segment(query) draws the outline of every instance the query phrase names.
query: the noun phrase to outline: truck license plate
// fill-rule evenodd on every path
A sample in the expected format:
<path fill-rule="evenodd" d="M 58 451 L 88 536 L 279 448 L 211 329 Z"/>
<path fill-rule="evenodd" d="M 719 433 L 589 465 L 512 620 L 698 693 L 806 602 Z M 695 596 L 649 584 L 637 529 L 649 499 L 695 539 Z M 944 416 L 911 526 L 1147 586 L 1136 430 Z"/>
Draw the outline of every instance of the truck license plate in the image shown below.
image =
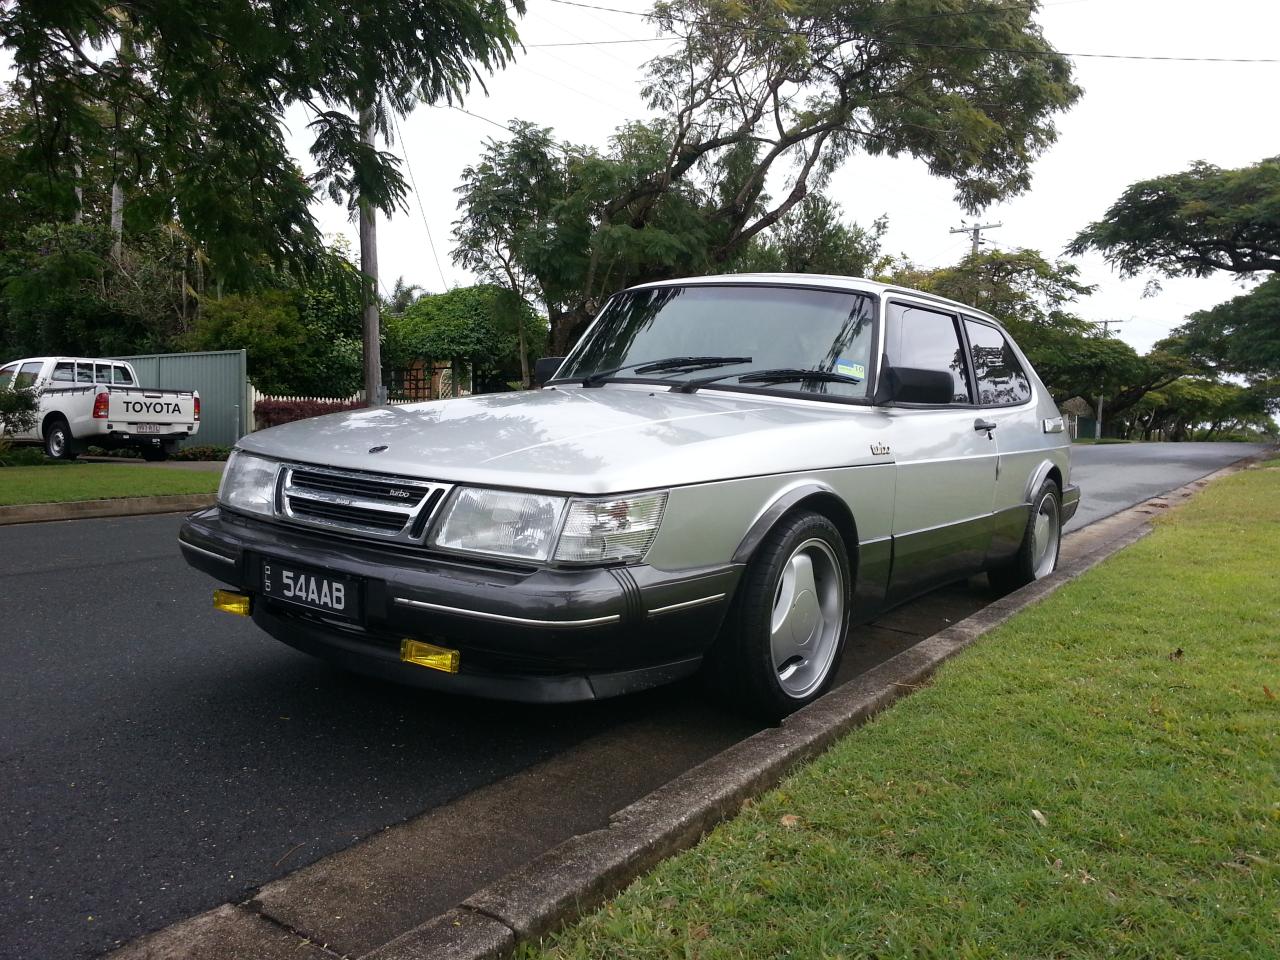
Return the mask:
<path fill-rule="evenodd" d="M 354 579 L 283 563 L 272 559 L 264 559 L 262 565 L 262 594 L 272 599 L 280 600 L 320 612 L 330 616 L 354 622 L 360 620 L 360 582 Z"/>
<path fill-rule="evenodd" d="M 135 428 L 135 432 L 139 434 L 157 434 L 161 432 L 161 425 L 156 423 L 138 423 Z"/>

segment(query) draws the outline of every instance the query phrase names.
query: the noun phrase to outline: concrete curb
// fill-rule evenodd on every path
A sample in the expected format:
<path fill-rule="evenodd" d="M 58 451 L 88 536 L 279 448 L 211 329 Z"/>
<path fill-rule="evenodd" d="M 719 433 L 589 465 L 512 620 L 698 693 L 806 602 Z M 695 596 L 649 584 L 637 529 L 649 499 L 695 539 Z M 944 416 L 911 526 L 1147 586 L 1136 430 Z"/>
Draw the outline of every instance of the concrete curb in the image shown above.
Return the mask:
<path fill-rule="evenodd" d="M 50 503 L 0 506 L 0 525 L 142 515 L 178 512 L 190 512 L 213 505 L 216 497 L 212 494 L 186 494 L 149 497 L 141 497 Z"/>

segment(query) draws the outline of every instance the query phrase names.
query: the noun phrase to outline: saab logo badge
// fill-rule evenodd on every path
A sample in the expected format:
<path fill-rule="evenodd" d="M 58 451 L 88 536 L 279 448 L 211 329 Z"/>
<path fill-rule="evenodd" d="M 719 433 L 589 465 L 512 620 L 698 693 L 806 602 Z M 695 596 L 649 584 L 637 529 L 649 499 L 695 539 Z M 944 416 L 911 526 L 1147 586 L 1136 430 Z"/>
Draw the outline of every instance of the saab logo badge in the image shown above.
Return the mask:
<path fill-rule="evenodd" d="M 873 456 L 886 456 L 890 455 L 890 449 L 889 445 L 881 442 L 875 442 L 870 445 L 870 450 Z"/>

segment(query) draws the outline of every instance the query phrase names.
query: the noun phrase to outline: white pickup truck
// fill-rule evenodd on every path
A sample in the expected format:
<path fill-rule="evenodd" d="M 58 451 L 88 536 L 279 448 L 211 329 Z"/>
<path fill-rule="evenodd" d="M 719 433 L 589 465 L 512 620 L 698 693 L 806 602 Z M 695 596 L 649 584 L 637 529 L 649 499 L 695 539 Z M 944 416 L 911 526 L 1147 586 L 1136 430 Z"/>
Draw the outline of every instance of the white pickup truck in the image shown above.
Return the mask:
<path fill-rule="evenodd" d="M 133 367 L 127 362 L 102 358 L 44 357 L 16 360 L 0 367 L 0 389 L 31 390 L 38 396 L 39 408 L 36 427 L 9 438 L 16 443 L 42 443 L 49 458 L 73 459 L 89 444 L 109 449 L 132 447 L 138 449 L 146 460 L 163 460 L 176 450 L 179 441 L 197 434 L 200 423 L 200 399 L 198 391 L 140 387 Z"/>

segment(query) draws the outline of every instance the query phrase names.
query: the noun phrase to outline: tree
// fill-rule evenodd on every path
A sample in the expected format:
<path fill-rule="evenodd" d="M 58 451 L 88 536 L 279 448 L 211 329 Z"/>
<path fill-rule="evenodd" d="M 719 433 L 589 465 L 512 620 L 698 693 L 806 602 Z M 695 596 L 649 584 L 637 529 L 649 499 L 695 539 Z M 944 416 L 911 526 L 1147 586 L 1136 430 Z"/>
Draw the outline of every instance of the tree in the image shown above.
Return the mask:
<path fill-rule="evenodd" d="M 878 218 L 869 230 L 855 224 L 845 224 L 842 219 L 842 208 L 837 202 L 822 194 L 811 194 L 782 218 L 773 229 L 754 238 L 728 267 L 730 272 L 779 272 L 825 274 L 861 277 L 872 273 L 880 256 L 880 241 L 887 229 L 887 217 Z"/>
<path fill-rule="evenodd" d="M 1173 351 L 1181 353 L 1208 370 L 1243 375 L 1250 378 L 1280 378 L 1280 276 L 1273 275 L 1251 291 L 1209 309 L 1191 314 L 1184 325 L 1176 329 L 1167 347 Z"/>
<path fill-rule="evenodd" d="M 402 275 L 395 280 L 389 295 L 383 298 L 382 306 L 383 312 L 399 315 L 405 313 L 420 296 L 429 295 L 422 286 L 414 284 L 407 284 Z"/>
<path fill-rule="evenodd" d="M 1126 277 L 1150 271 L 1169 276 L 1207 276 L 1220 270 L 1243 275 L 1280 270 L 1280 156 L 1237 170 L 1227 170 L 1199 161 L 1188 171 L 1141 181 L 1129 186 L 1101 220 L 1091 224 L 1072 241 L 1068 252 L 1078 255 L 1090 249 L 1097 250 Z"/>
<path fill-rule="evenodd" d="M 308 205 L 313 192 L 284 148 L 283 117 L 290 105 L 303 104 L 312 114 L 314 183 L 352 204 L 357 197 L 389 213 L 406 193 L 394 156 L 363 141 L 353 112 L 371 109 L 376 130 L 386 138 L 393 116 L 405 114 L 419 100 L 457 99 L 483 71 L 505 64 L 517 40 L 511 14 L 523 14 L 525 2 L 497 0 L 377 0 L 247 4 L 239 0 L 175 0 L 157 5 L 91 0 L 70 4 L 15 0 L 0 6 L 0 38 L 17 67 L 22 98 L 39 106 L 22 131 L 26 157 L 51 186 L 40 197 L 51 220 L 64 219 L 77 204 L 75 191 L 87 169 L 86 158 L 112 157 L 113 181 L 123 182 L 131 195 L 125 216 L 153 223 L 174 218 L 203 245 L 222 276 L 239 281 L 256 272 L 263 257 L 273 267 L 309 268 L 322 249 Z"/>
<path fill-rule="evenodd" d="M 389 364 L 404 368 L 421 359 L 430 363 L 448 362 L 453 368 L 455 383 L 460 382 L 463 366 L 469 366 L 476 382 L 505 382 L 510 372 L 519 369 L 519 327 L 523 327 L 527 338 L 545 336 L 545 326 L 526 302 L 502 286 L 483 284 L 456 288 L 446 293 L 421 297 L 403 316 L 388 317 L 386 354 Z"/>
<path fill-rule="evenodd" d="M 1038 4 L 1012 0 L 760 0 L 746 4 L 712 0 L 673 0 L 654 7 L 657 24 L 680 41 L 677 51 L 650 62 L 646 92 L 656 119 L 620 127 L 607 152 L 596 154 L 549 142 L 540 145 L 538 160 L 555 172 L 549 215 L 555 226 L 507 252 L 535 278 L 552 323 L 552 350 L 566 350 L 605 296 L 633 282 L 725 269 L 754 239 L 778 223 L 851 154 L 912 155 L 955 184 L 958 199 L 971 211 L 1027 188 L 1032 161 L 1056 138 L 1052 118 L 1079 98 L 1068 60 L 1055 52 L 1032 19 Z M 766 193 L 766 181 L 781 188 L 776 198 Z M 492 246 L 509 241 L 503 233 L 486 242 Z"/>

